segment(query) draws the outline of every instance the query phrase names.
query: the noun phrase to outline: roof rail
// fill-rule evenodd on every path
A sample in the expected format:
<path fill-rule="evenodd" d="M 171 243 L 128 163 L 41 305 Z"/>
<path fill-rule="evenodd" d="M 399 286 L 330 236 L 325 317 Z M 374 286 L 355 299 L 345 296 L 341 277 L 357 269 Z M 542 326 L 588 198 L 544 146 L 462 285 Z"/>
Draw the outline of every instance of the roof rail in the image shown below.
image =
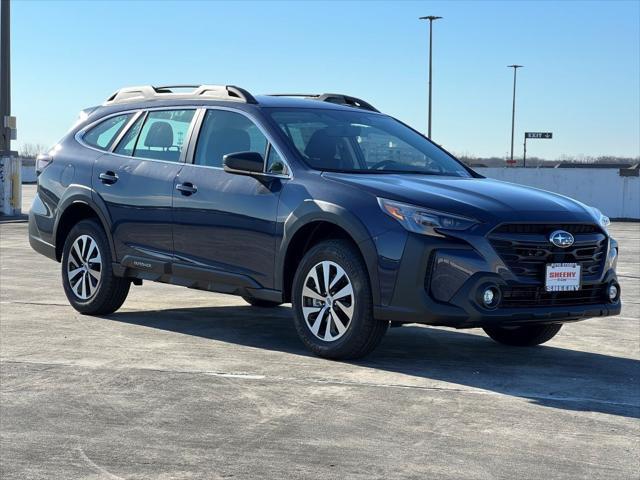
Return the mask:
<path fill-rule="evenodd" d="M 380 111 L 367 102 L 359 98 L 347 95 L 333 93 L 313 94 L 291 93 L 282 93 L 280 94 L 271 94 L 270 96 L 302 97 L 336 104 L 345 105 L 370 111 L 378 112 Z"/>
<path fill-rule="evenodd" d="M 229 100 L 239 100 L 246 103 L 257 104 L 257 101 L 253 95 L 243 88 L 231 85 L 202 85 L 194 91 L 193 95 L 209 96 Z"/>
<path fill-rule="evenodd" d="M 224 100 L 239 101 L 254 104 L 258 103 L 256 99 L 246 90 L 236 86 L 230 85 L 175 85 L 155 87 L 151 85 L 125 87 L 118 90 L 105 101 L 104 105 L 117 104 L 132 101 L 165 99 L 169 97 L 174 98 L 191 98 L 200 96 Z M 189 92 L 174 92 L 173 89 L 183 89 L 185 88 L 194 88 Z"/>
<path fill-rule="evenodd" d="M 187 88 L 195 89 L 199 87 L 201 85 L 191 84 L 178 84 L 174 85 L 170 85 L 156 86 L 154 87 L 157 92 L 164 93 L 180 93 L 178 92 L 174 92 L 173 89 L 189 89 Z"/>

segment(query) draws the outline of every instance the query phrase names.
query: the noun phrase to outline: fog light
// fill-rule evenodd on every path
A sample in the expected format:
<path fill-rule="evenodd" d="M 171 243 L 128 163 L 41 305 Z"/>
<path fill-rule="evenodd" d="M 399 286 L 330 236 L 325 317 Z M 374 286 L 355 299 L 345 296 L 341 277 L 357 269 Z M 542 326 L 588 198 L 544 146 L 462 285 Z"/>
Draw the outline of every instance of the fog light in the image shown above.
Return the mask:
<path fill-rule="evenodd" d="M 618 297 L 619 291 L 617 285 L 613 284 L 612 283 L 609 287 L 608 292 L 610 302 L 615 302 Z"/>
<path fill-rule="evenodd" d="M 484 291 L 483 296 L 483 301 L 486 306 L 490 306 L 493 304 L 495 296 L 494 292 L 492 288 L 488 288 Z"/>
<path fill-rule="evenodd" d="M 475 298 L 478 305 L 484 308 L 492 310 L 496 308 L 500 304 L 501 298 L 501 292 L 499 288 L 496 284 L 490 283 L 486 283 L 479 286 L 476 291 Z"/>
<path fill-rule="evenodd" d="M 497 305 L 500 300 L 500 293 L 496 287 L 486 287 L 482 292 L 482 302 L 486 308 L 493 308 Z"/>

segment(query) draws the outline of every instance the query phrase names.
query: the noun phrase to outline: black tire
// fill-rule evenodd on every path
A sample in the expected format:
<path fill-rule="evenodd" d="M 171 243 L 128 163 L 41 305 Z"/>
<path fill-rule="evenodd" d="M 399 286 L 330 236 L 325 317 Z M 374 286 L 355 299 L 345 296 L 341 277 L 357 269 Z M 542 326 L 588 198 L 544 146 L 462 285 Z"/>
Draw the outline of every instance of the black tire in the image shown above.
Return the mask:
<path fill-rule="evenodd" d="M 373 305 L 370 282 L 364 262 L 358 250 L 350 242 L 343 240 L 329 240 L 317 244 L 308 251 L 298 266 L 292 285 L 292 302 L 294 313 L 294 321 L 297 332 L 305 346 L 318 356 L 331 359 L 353 359 L 365 356 L 378 346 L 389 326 L 389 322 L 376 320 L 373 315 Z M 323 261 L 333 262 L 342 268 L 350 281 L 353 293 L 351 306 L 353 311 L 352 317 L 341 337 L 330 342 L 316 337 L 307 323 L 302 310 L 303 305 L 302 292 L 307 276 L 313 268 Z"/>
<path fill-rule="evenodd" d="M 485 327 L 483 329 L 488 336 L 497 342 L 505 345 L 514 346 L 534 346 L 542 344 L 550 340 L 560 331 L 562 324 L 545 324 L 541 325 L 536 325 L 513 327 L 509 328 L 501 327 Z"/>
<path fill-rule="evenodd" d="M 102 226 L 94 220 L 82 220 L 71 229 L 65 241 L 62 258 L 62 281 L 65 293 L 72 307 L 82 314 L 95 315 L 104 315 L 112 313 L 119 309 L 126 299 L 128 294 L 131 282 L 129 279 L 114 276 L 111 261 L 112 256 L 108 240 Z M 69 259 L 73 245 L 77 239 L 84 235 L 89 236 L 96 244 L 101 258 L 100 273 L 100 278 L 92 295 L 85 299 L 75 293 L 68 277 Z"/>
<path fill-rule="evenodd" d="M 266 308 L 274 308 L 282 305 L 282 303 L 259 299 L 253 297 L 243 296 L 242 298 L 248 303 L 253 306 L 257 307 Z"/>

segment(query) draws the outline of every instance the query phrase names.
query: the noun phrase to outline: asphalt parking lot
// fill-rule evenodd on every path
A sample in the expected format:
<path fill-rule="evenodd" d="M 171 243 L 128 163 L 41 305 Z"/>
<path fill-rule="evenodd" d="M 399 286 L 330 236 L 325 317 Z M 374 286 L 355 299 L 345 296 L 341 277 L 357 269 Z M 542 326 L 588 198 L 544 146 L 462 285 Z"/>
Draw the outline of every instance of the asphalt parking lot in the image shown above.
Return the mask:
<path fill-rule="evenodd" d="M 457 331 L 413 325 L 391 329 L 380 347 L 366 360 L 347 363 L 333 362 L 310 356 L 296 336 L 289 306 L 272 309 L 251 308 L 239 298 L 150 283 L 134 288 L 121 311 L 102 319 L 79 315 L 67 304 L 59 279 L 59 265 L 33 252 L 28 245 L 26 223 L 0 223 L 0 402 L 1 452 L 0 475 L 3 479 L 58 478 L 62 479 L 197 478 L 279 479 L 316 478 L 354 479 L 638 478 L 640 455 L 640 223 L 614 223 L 612 233 L 622 243 L 619 270 L 625 308 L 619 317 L 589 320 L 566 326 L 556 338 L 540 348 L 515 349 L 496 345 L 479 330 Z M 34 187 L 25 188 L 25 204 L 29 204 Z"/>

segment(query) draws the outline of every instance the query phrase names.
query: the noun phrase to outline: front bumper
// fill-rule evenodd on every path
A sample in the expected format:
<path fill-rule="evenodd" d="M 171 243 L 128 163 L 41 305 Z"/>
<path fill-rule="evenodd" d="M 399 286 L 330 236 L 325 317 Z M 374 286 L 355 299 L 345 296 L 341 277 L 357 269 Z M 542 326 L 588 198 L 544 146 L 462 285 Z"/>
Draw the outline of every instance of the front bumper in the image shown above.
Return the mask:
<path fill-rule="evenodd" d="M 573 304 L 562 304 L 562 298 L 557 302 L 544 300 L 520 307 L 505 307 L 500 304 L 491 309 L 483 307 L 480 293 L 489 285 L 505 291 L 514 287 L 541 287 L 540 282 L 532 281 L 524 282 L 511 273 L 484 237 L 462 241 L 454 239 L 437 239 L 408 234 L 402 255 L 398 261 L 394 287 L 387 303 L 374 306 L 374 316 L 379 319 L 408 323 L 420 323 L 458 328 L 468 328 L 488 326 L 557 323 L 570 322 L 595 317 L 617 315 L 621 310 L 620 298 L 610 303 L 605 295 L 597 294 L 584 301 L 580 300 Z M 586 289 L 617 282 L 615 267 L 617 243 L 611 240 L 601 274 L 598 278 L 583 282 L 582 288 Z"/>

